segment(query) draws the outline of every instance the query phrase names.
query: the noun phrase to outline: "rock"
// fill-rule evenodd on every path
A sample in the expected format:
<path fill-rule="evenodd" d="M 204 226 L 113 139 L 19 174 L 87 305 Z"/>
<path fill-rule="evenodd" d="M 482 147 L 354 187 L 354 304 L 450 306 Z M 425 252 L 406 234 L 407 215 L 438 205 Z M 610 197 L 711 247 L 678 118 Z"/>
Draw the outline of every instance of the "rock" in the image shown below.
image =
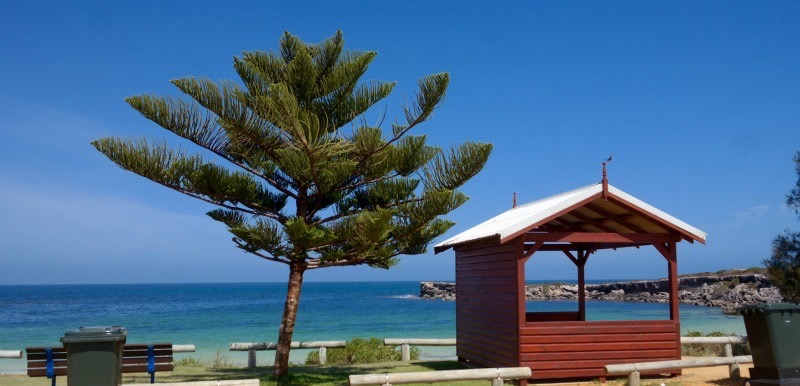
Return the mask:
<path fill-rule="evenodd" d="M 765 275 L 756 273 L 730 273 L 721 275 L 704 274 L 700 275 L 687 275 L 679 278 L 680 289 L 678 296 L 681 303 L 703 306 L 722 308 L 723 312 L 735 314 L 737 309 L 742 306 L 763 303 L 775 303 L 783 301 L 781 295 Z M 594 284 L 586 285 L 586 299 L 599 300 L 633 301 L 665 303 L 669 301 L 668 289 L 669 285 L 667 279 Z M 578 299 L 578 288 L 576 284 L 553 283 L 526 286 L 526 299 L 533 300 Z M 455 300 L 455 284 L 448 282 L 420 282 L 420 298 L 427 299 Z"/>

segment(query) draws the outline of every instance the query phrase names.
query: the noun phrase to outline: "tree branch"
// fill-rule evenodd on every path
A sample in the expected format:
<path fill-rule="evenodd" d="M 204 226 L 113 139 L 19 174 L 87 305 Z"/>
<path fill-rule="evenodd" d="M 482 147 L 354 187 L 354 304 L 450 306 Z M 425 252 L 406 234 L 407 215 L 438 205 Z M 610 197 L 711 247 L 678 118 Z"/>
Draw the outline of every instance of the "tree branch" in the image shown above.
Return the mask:
<path fill-rule="evenodd" d="M 256 251 L 248 251 L 246 252 L 250 253 L 267 260 L 273 261 L 284 264 L 290 264 L 290 261 L 278 258 L 278 257 L 266 255 L 258 252 Z M 243 248 L 245 247 L 245 243 L 244 245 L 238 238 L 234 237 L 233 239 L 234 243 Z"/>

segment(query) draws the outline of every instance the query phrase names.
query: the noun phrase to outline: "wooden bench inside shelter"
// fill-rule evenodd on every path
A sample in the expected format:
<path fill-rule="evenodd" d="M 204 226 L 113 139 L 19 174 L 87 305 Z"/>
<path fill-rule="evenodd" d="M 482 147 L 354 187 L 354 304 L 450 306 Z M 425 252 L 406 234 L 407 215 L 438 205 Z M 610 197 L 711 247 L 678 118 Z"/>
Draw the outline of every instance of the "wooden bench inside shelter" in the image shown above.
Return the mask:
<path fill-rule="evenodd" d="M 160 343 L 158 344 L 127 344 L 123 345 L 122 368 L 122 373 L 136 373 L 147 372 L 150 376 L 150 384 L 155 383 L 155 372 L 174 371 L 173 349 L 171 343 Z M 31 377 L 46 377 L 52 380 L 52 385 L 56 385 L 56 376 L 67 376 L 67 353 L 65 347 L 27 347 L 26 351 L 27 357 L 27 375 Z"/>

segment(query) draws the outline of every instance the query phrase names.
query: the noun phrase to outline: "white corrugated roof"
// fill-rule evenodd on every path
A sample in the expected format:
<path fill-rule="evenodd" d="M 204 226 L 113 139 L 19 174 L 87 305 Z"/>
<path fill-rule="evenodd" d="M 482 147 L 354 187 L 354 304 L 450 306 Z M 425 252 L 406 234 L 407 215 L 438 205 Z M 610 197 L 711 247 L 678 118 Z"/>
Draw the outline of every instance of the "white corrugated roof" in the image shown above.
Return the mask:
<path fill-rule="evenodd" d="M 555 216 L 563 214 L 570 209 L 583 202 L 587 203 L 601 197 L 603 188 L 601 184 L 594 184 L 585 187 L 559 194 L 510 209 L 490 219 L 467 230 L 436 245 L 435 250 L 439 252 L 453 246 L 469 242 L 492 237 L 497 238 L 502 242 L 508 241 L 509 237 L 515 236 L 543 223 Z M 609 197 L 617 198 L 642 212 L 660 220 L 668 227 L 680 230 L 694 239 L 702 242 L 706 241 L 706 233 L 626 193 L 610 185 L 608 189 Z"/>

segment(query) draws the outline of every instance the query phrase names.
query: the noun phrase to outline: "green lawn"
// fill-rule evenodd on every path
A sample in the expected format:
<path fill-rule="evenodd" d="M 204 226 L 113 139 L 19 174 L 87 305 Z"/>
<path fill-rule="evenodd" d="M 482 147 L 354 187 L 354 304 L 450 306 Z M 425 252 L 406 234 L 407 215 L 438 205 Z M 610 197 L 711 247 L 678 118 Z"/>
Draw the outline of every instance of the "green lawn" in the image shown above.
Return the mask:
<path fill-rule="evenodd" d="M 358 365 L 312 366 L 297 365 L 290 367 L 290 375 L 279 381 L 271 379 L 271 367 L 259 367 L 254 369 L 238 368 L 213 369 L 202 367 L 192 367 L 178 366 L 174 372 L 156 373 L 156 383 L 200 381 L 205 380 L 248 379 L 259 378 L 262 386 L 314 385 L 329 386 L 336 386 L 347 385 L 347 376 L 353 374 L 411 372 L 460 369 L 465 368 L 458 361 L 427 361 L 423 362 L 392 362 L 376 364 Z M 4 386 L 48 386 L 50 381 L 43 377 L 39 378 L 30 378 L 26 376 L 0 376 L 0 384 Z M 123 384 L 130 383 L 149 383 L 149 374 L 126 374 L 123 378 Z M 436 385 L 469 386 L 489 386 L 489 381 L 466 381 L 458 382 L 437 383 Z M 57 385 L 66 385 L 67 377 L 59 377 Z"/>

